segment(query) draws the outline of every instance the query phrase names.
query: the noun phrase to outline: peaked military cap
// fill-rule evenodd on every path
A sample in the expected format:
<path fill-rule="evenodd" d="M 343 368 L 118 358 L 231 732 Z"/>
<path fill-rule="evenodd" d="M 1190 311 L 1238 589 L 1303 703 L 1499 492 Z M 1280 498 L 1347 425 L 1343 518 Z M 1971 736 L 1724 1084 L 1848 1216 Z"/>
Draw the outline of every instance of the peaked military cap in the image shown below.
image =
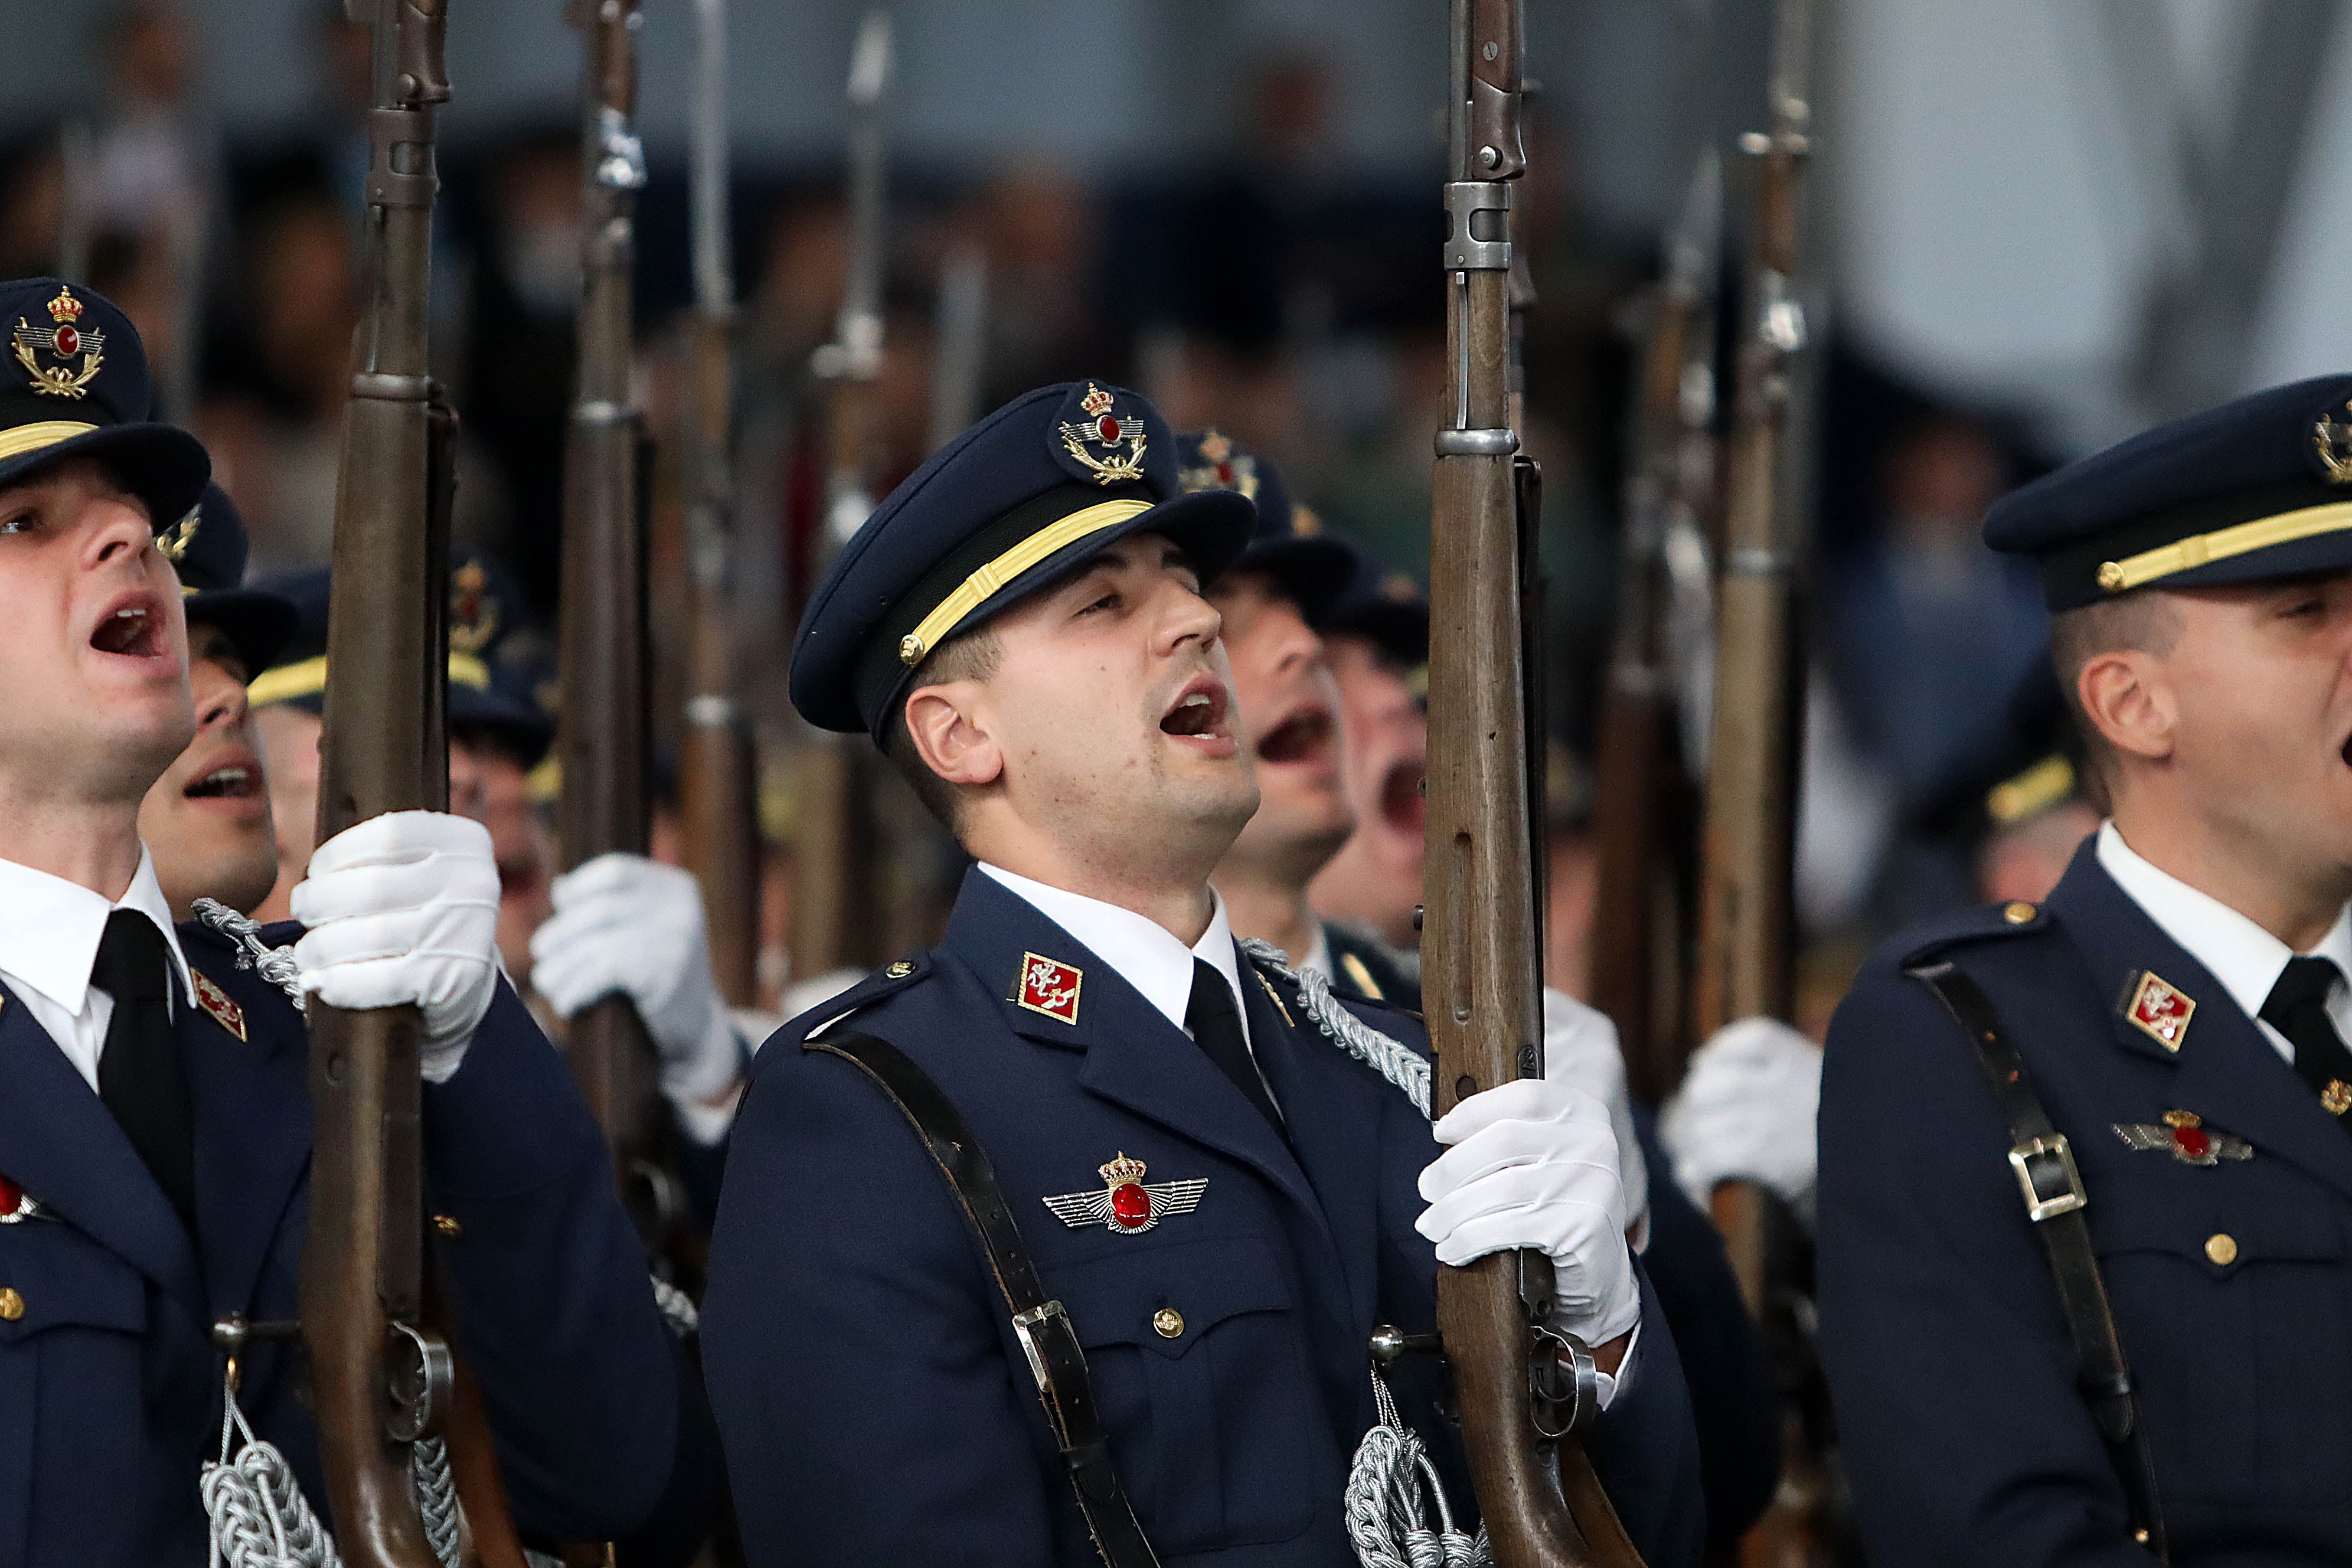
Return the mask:
<path fill-rule="evenodd" d="M 813 593 L 795 639 L 789 679 L 792 700 L 811 723 L 837 731 L 865 731 L 879 739 L 928 656 L 951 636 L 967 632 L 1061 579 L 1118 540 L 1142 531 L 1161 532 L 1185 551 L 1204 585 L 1226 569 L 1247 543 L 1254 513 L 1247 500 L 1230 490 L 1182 491 L 1175 437 L 1166 421 L 1139 395 L 1103 381 L 1049 385 L 1015 398 L 950 441 L 894 490 L 846 544 Z"/>
<path fill-rule="evenodd" d="M 155 392 L 141 340 L 127 315 L 101 295 L 51 277 L 0 282 L 0 330 L 8 335 L 9 354 L 0 364 L 0 487 L 15 484 L 47 467 L 79 456 L 100 460 L 122 487 L 142 500 L 158 532 L 179 523 L 198 503 L 212 467 L 203 445 L 186 432 L 150 418 Z"/>
<path fill-rule="evenodd" d="M 1310 626 L 1318 624 L 1349 584 L 1356 563 L 1349 549 L 1324 531 L 1315 512 L 1294 500 L 1275 464 L 1238 446 L 1216 430 L 1178 436 L 1180 484 L 1187 493 L 1213 489 L 1234 490 L 1250 500 L 1255 508 L 1255 523 L 1245 549 L 1231 569 L 1265 572 L 1294 600 Z"/>
<path fill-rule="evenodd" d="M 500 642 L 520 620 L 520 595 L 509 575 L 492 559 L 477 552 L 460 551 L 451 571 L 446 726 L 454 735 L 483 734 L 510 747 L 526 768 L 537 765 L 551 742 L 554 722 L 535 703 L 495 678 L 493 663 Z M 283 702 L 314 714 L 322 713 L 329 672 L 327 654 L 331 575 L 330 568 L 315 567 L 282 574 L 259 585 L 291 601 L 299 612 L 298 626 L 273 666 L 250 682 L 247 698 L 255 708 Z"/>
<path fill-rule="evenodd" d="M 295 634 L 301 616 L 296 604 L 278 594 L 241 586 L 247 556 L 247 537 L 237 509 L 217 484 L 206 483 L 200 504 L 160 535 L 158 547 L 176 565 L 188 621 L 215 625 L 227 635 L 249 673 L 266 669 Z"/>
<path fill-rule="evenodd" d="M 2275 387 L 2155 428 L 2026 485 L 1992 506 L 1984 524 L 1986 543 L 1996 551 L 2038 557 L 2053 612 L 2086 605 L 2142 586 L 2191 587 L 2352 568 L 2352 375 L 2336 375 Z"/>
<path fill-rule="evenodd" d="M 1350 570 L 1348 579 L 1318 629 L 1332 635 L 1351 634 L 1366 637 L 1391 660 L 1407 669 L 1427 665 L 1431 612 L 1426 594 L 1410 574 L 1385 567 L 1369 553 L 1349 543 Z"/>

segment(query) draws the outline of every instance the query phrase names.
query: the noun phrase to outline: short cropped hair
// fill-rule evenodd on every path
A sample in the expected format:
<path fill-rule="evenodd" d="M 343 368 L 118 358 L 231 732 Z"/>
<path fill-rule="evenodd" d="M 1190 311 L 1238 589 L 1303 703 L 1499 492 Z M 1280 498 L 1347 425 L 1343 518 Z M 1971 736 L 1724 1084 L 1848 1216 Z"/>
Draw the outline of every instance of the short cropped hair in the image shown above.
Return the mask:
<path fill-rule="evenodd" d="M 2161 656 L 2171 653 L 2184 624 L 2179 605 L 2159 591 L 2141 588 L 2107 600 L 2056 613 L 2052 619 L 2050 639 L 2053 666 L 2068 710 L 2082 739 L 2087 759 L 2110 794 L 2115 781 L 2113 750 L 2082 705 L 2078 678 L 2090 660 L 2104 654 L 2129 649 Z"/>
<path fill-rule="evenodd" d="M 881 740 L 881 749 L 926 808 L 954 835 L 958 826 L 957 788 L 932 771 L 914 746 L 905 718 L 904 700 L 890 716 Z M 929 653 L 917 669 L 908 695 L 926 687 L 966 680 L 985 680 L 996 673 L 1002 650 L 992 629 L 984 626 L 951 637 Z"/>

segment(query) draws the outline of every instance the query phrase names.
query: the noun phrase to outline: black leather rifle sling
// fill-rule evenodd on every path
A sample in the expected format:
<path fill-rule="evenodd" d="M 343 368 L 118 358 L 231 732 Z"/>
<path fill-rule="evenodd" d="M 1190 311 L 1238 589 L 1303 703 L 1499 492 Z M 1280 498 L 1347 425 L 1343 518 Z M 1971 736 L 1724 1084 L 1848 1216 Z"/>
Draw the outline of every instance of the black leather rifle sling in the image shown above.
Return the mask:
<path fill-rule="evenodd" d="M 1106 1568 L 1157 1568 L 1158 1561 L 1136 1518 L 1117 1470 L 1096 1406 L 1084 1352 L 1062 1302 L 1046 1298 L 986 1153 L 972 1137 L 952 1103 L 924 1071 L 890 1043 L 859 1032 L 809 1038 L 803 1048 L 831 1053 L 859 1067 L 872 1078 L 919 1133 L 948 1184 L 991 1272 L 1037 1386 L 1047 1421 L 1068 1470 L 1080 1510 Z"/>
<path fill-rule="evenodd" d="M 2013 1142 L 2008 1158 L 2024 1197 L 2028 1216 L 2047 1254 L 2075 1352 L 2081 1387 L 2122 1483 L 2135 1538 L 2163 1562 L 2169 1562 L 2152 1455 L 2084 1211 L 2088 1198 L 2068 1142 L 2055 1128 L 2034 1089 L 2024 1061 L 2004 1037 L 1993 1003 L 1971 979 L 1947 961 L 1908 965 L 1906 972 L 1927 985 L 1969 1036 Z"/>

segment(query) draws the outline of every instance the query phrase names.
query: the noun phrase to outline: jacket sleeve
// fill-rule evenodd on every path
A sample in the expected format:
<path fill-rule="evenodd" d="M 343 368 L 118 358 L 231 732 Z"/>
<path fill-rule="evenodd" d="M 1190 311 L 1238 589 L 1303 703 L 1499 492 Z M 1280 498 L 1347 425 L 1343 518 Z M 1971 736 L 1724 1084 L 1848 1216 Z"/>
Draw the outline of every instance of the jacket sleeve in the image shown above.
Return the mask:
<path fill-rule="evenodd" d="M 1818 1279 L 1822 1348 L 1865 1542 L 1874 1561 L 1936 1568 L 2147 1568 L 2154 1559 L 2129 1541 L 2124 1493 L 2077 1389 L 2074 1360 L 2045 1254 L 2033 1235 L 2005 1156 L 2011 1141 L 1965 1035 L 1927 989 L 1882 957 L 1874 960 L 1837 1014 L 1828 1037 L 1821 1106 Z"/>
<path fill-rule="evenodd" d="M 678 1456 L 709 1447 L 690 1426 L 707 1419 L 653 1299 L 643 1246 L 618 1199 L 604 1142 L 564 1062 L 504 982 L 455 1077 L 425 1091 L 425 1139 L 428 1194 L 436 1213 L 457 1222 L 435 1239 L 471 1367 L 479 1382 L 518 1525 L 527 1535 L 557 1540 L 607 1540 L 629 1535 L 659 1518 L 667 1530 L 693 1530 L 707 1510 L 696 1508 Z"/>
<path fill-rule="evenodd" d="M 981 1568 L 1021 1568 L 1081 1559 L 1085 1545 L 1061 1542 L 1047 1489 L 1068 1484 L 1048 1469 L 1034 1388 L 1016 1379 L 996 1321 L 1001 1315 L 944 1177 L 901 1114 L 856 1066 L 779 1037 L 765 1048 L 734 1129 L 714 1240 L 703 1322 L 705 1369 L 726 1452 L 747 1559 L 756 1568 L 868 1568 L 877 1563 L 953 1563 Z"/>

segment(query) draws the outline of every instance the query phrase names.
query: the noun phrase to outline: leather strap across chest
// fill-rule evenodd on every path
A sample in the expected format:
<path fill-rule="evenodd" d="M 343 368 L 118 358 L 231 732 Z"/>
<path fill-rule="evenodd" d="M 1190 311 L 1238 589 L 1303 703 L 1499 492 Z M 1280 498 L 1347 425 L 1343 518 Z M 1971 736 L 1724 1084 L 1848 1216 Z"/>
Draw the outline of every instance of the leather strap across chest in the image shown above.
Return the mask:
<path fill-rule="evenodd" d="M 2036 1235 L 2047 1254 L 2076 1356 L 2080 1385 L 2123 1485 L 2135 1535 L 2161 1562 L 2168 1562 L 2168 1544 L 2148 1438 L 2084 1212 L 2089 1201 L 2067 1139 L 2054 1127 L 2033 1086 L 2025 1062 L 2003 1034 L 1995 1005 L 1976 983 L 1948 962 L 1937 961 L 1906 966 L 1906 973 L 1927 985 L 1968 1036 L 2013 1142 L 2008 1156 Z"/>
<path fill-rule="evenodd" d="M 1158 1559 L 1137 1520 L 1112 1458 L 1095 1401 L 1084 1352 L 1062 1302 L 1047 1299 L 989 1160 L 943 1091 L 919 1067 L 887 1041 L 853 1031 L 805 1040 L 803 1049 L 833 1054 L 864 1069 L 918 1131 L 948 1184 L 988 1268 L 1030 1366 L 1051 1428 L 1069 1474 L 1078 1505 L 1106 1568 L 1157 1568 Z"/>

